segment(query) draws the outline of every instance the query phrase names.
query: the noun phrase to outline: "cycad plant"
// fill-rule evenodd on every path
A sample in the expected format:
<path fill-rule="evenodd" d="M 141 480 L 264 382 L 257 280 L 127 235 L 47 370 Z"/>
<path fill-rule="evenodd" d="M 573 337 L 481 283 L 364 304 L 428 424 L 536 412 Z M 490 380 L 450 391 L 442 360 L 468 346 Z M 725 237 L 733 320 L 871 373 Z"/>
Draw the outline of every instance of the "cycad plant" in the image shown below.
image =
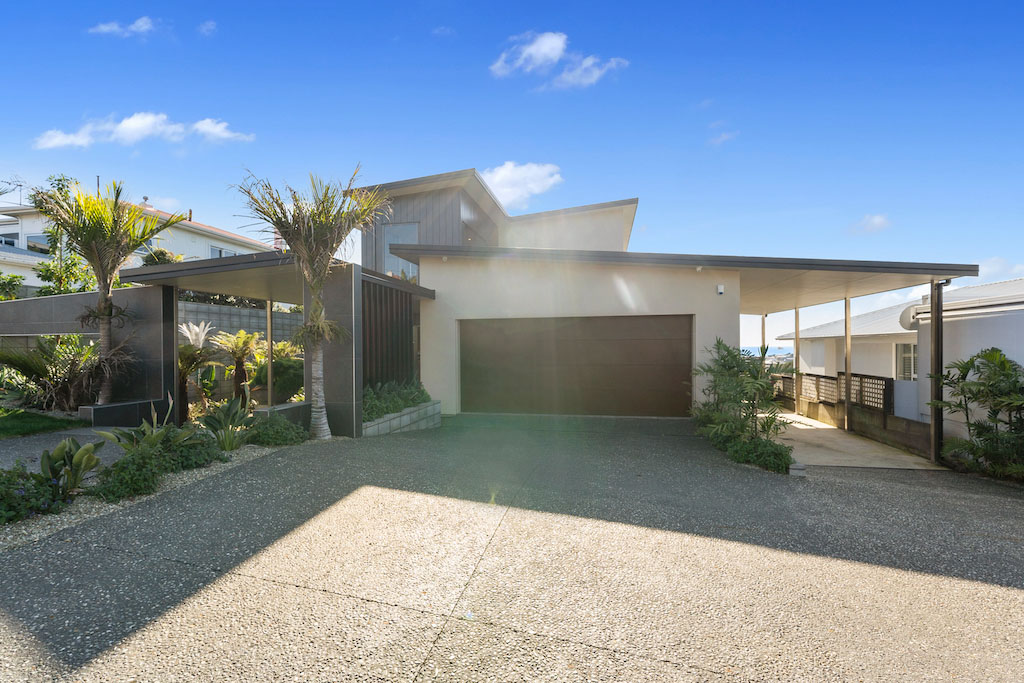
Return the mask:
<path fill-rule="evenodd" d="M 240 187 L 254 218 L 264 221 L 285 241 L 310 291 L 310 302 L 305 322 L 297 336 L 311 362 L 311 384 L 306 393 L 311 402 L 311 436 L 315 439 L 326 439 L 330 437 L 324 397 L 323 342 L 346 337 L 346 332 L 325 317 L 323 291 L 333 267 L 343 268 L 348 264 L 333 257 L 351 232 L 370 229 L 376 221 L 388 215 L 391 206 L 387 194 L 379 188 L 354 188 L 359 170 L 358 166 L 346 185 L 328 183 L 311 174 L 309 194 L 304 194 L 286 185 L 283 194 L 266 181 L 250 176 Z"/>
<path fill-rule="evenodd" d="M 112 297 L 112 290 L 120 269 L 131 255 L 163 230 L 183 220 L 184 216 L 176 215 L 165 218 L 149 215 L 140 207 L 127 201 L 122 183 L 114 182 L 108 188 L 105 195 L 84 193 L 77 185 L 70 193 L 37 188 L 31 197 L 35 206 L 63 236 L 71 251 L 85 259 L 96 277 L 98 288 L 97 306 L 90 317 L 95 317 L 99 330 L 99 359 L 104 371 L 99 389 L 98 404 L 109 403 L 112 396 L 113 372 L 108 368 L 115 353 L 112 344 L 112 319 L 115 313 Z"/>
<path fill-rule="evenodd" d="M 217 351 L 213 346 L 207 344 L 209 336 L 213 329 L 209 321 L 204 321 L 198 324 L 190 322 L 179 324 L 180 333 L 186 338 L 186 342 L 178 347 L 178 423 L 183 425 L 188 419 L 188 402 L 187 398 L 188 386 L 190 381 L 196 386 L 197 392 L 205 412 L 207 400 L 205 393 L 195 381 L 194 375 L 203 368 L 212 364 Z"/>
<path fill-rule="evenodd" d="M 244 329 L 233 334 L 222 332 L 213 337 L 212 343 L 227 355 L 233 363 L 233 383 L 234 387 L 233 394 L 236 398 L 242 396 L 242 388 L 248 381 L 246 362 L 255 354 L 262 335 L 258 332 L 247 333 Z"/>

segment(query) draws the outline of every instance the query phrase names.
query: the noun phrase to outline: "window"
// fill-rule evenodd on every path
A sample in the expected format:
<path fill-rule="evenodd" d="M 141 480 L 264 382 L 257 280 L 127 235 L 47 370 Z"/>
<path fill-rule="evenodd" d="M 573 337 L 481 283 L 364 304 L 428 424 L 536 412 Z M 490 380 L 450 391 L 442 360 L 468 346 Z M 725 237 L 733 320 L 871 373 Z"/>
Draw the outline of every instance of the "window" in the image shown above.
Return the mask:
<path fill-rule="evenodd" d="M 403 224 L 390 224 L 382 226 L 383 233 L 378 236 L 377 245 L 378 251 L 376 261 L 384 273 L 391 276 L 415 282 L 418 276 L 418 266 L 394 255 L 390 251 L 390 244 L 418 244 L 418 223 L 405 223 Z"/>
<path fill-rule="evenodd" d="M 44 254 L 49 254 L 50 252 L 47 235 L 42 234 L 26 235 L 26 247 L 28 250 Z"/>
<path fill-rule="evenodd" d="M 221 258 L 226 257 L 237 256 L 239 253 L 224 248 L 215 246 L 210 246 L 210 254 L 211 258 Z"/>
<path fill-rule="evenodd" d="M 11 233 L 0 234 L 0 245 L 12 247 L 17 247 L 17 241 L 20 233 L 15 232 Z"/>
<path fill-rule="evenodd" d="M 917 344 L 896 344 L 896 380 L 917 380 Z"/>
<path fill-rule="evenodd" d="M 150 253 L 153 247 L 153 239 L 145 240 L 145 243 L 137 249 L 136 249 L 135 253 L 145 256 L 145 255 Z"/>

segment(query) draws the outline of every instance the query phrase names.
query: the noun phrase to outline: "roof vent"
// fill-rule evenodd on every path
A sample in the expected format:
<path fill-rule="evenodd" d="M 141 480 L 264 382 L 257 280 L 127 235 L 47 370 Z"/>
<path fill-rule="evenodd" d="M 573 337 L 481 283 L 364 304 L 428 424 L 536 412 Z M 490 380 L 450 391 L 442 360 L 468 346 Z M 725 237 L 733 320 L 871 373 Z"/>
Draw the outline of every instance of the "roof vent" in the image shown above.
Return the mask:
<path fill-rule="evenodd" d="M 152 205 L 148 204 L 149 197 L 147 196 L 143 196 L 143 201 L 140 206 L 144 208 L 153 208 Z"/>

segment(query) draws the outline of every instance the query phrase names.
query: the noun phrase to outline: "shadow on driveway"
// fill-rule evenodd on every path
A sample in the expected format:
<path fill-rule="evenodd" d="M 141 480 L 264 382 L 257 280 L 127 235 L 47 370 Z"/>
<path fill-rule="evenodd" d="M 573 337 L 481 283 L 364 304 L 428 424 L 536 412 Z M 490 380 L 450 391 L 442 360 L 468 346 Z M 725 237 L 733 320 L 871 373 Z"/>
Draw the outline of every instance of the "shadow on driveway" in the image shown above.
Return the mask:
<path fill-rule="evenodd" d="M 854 674 L 854 662 L 891 672 L 891 656 L 912 667 L 915 655 L 881 647 L 889 636 L 877 631 L 878 620 L 915 618 L 910 626 L 893 623 L 894 638 L 922 628 L 916 647 L 926 653 L 929 638 L 966 637 L 956 631 L 966 608 L 989 610 L 974 620 L 975 638 L 984 619 L 1020 622 L 1020 603 L 1000 597 L 1007 614 L 987 603 L 1007 588 L 1024 589 L 1024 494 L 1017 488 L 946 472 L 813 469 L 805 481 L 732 463 L 694 434 L 687 420 L 460 416 L 436 430 L 365 439 L 310 443 L 287 449 L 0 555 L 0 662 L 36 668 L 32 675 L 141 679 L 230 673 L 241 679 L 307 671 L 407 680 L 514 662 L 561 679 L 594 668 L 606 675 L 671 679 L 737 674 L 789 676 L 831 671 Z M 937 666 L 934 654 L 920 666 Z"/>

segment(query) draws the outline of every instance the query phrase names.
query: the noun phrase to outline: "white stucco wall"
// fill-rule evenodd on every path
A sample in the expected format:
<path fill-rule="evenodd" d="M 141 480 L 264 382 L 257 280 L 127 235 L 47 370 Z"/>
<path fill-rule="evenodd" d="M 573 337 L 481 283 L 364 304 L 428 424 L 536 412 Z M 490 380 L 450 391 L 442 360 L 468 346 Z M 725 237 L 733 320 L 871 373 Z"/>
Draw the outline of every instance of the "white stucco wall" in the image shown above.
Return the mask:
<path fill-rule="evenodd" d="M 888 377 L 894 377 L 895 369 L 895 343 L 915 343 L 917 337 L 913 332 L 905 335 L 881 335 L 870 338 L 852 338 L 852 368 L 854 373 Z M 801 339 L 801 370 L 806 373 L 833 376 L 845 370 L 845 341 L 841 338 Z"/>
<path fill-rule="evenodd" d="M 550 215 L 541 214 L 535 218 L 527 216 L 513 220 L 499 230 L 499 246 L 529 248 L 543 248 L 618 251 L 627 249 L 630 221 L 625 218 L 621 208 L 604 212 L 586 212 Z"/>
<path fill-rule="evenodd" d="M 739 272 L 706 270 L 700 273 L 684 268 L 615 265 L 580 262 L 450 258 L 447 263 L 438 258 L 421 258 L 419 283 L 436 291 L 436 299 L 421 301 L 421 379 L 432 397 L 441 401 L 444 414 L 454 414 L 460 410 L 459 319 L 521 318 L 583 316 L 694 314 L 694 347 L 697 364 L 706 359 L 705 349 L 719 337 L 733 345 L 739 345 Z M 700 400 L 701 379 L 695 378 L 694 401 Z M 725 285 L 725 294 L 717 295 L 717 284 Z"/>
<path fill-rule="evenodd" d="M 4 259 L 2 254 L 0 254 L 0 273 L 7 275 L 20 275 L 25 278 L 22 284 L 26 286 L 40 286 L 43 284 L 39 279 L 33 269 L 32 264 L 16 261 Z"/>
<path fill-rule="evenodd" d="M 1011 359 L 1024 364 L 1024 311 L 1012 311 L 968 317 L 954 317 L 953 312 L 947 311 L 943 326 L 944 336 L 943 366 L 953 361 L 964 359 L 986 348 L 998 347 Z M 919 327 L 918 342 L 918 362 L 919 378 L 926 379 L 930 371 L 931 327 L 928 322 L 922 322 Z M 927 405 L 930 398 L 930 381 L 918 381 L 918 403 L 921 419 L 927 420 L 931 410 Z M 946 434 L 963 436 L 966 432 L 961 421 L 955 417 L 947 415 L 944 421 Z"/>

